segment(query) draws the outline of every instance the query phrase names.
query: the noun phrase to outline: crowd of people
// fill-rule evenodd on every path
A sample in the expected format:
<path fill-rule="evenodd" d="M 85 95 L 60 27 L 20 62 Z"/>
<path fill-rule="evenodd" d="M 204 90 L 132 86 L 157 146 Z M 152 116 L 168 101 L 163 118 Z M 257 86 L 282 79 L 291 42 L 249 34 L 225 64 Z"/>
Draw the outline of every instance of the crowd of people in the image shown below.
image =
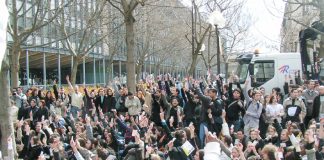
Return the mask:
<path fill-rule="evenodd" d="M 288 77 L 282 84 L 285 88 L 276 87 L 269 91 L 265 91 L 263 87 L 248 89 L 248 82 L 241 85 L 236 76 L 231 76 L 226 84 L 220 75 L 205 79 L 186 78 L 182 81 L 167 75 L 161 75 L 149 82 L 143 80 L 138 83 L 135 92 L 130 92 L 125 84 L 114 82 L 108 86 L 90 90 L 85 87 L 82 92 L 77 85 L 72 86 L 68 75 L 66 79 L 69 86 L 68 90 L 58 87 L 55 81 L 51 90 L 43 90 L 33 87 L 25 91 L 20 87 L 13 89 L 11 98 L 12 102 L 11 110 L 15 130 L 13 146 L 17 149 L 17 156 L 21 159 L 31 160 L 64 159 L 87 160 L 112 160 L 116 159 L 153 160 L 254 160 L 294 160 L 305 159 L 310 160 L 323 159 L 324 155 L 322 126 L 320 122 L 324 119 L 324 86 L 320 86 L 317 81 L 306 81 L 301 85 L 290 84 Z"/>

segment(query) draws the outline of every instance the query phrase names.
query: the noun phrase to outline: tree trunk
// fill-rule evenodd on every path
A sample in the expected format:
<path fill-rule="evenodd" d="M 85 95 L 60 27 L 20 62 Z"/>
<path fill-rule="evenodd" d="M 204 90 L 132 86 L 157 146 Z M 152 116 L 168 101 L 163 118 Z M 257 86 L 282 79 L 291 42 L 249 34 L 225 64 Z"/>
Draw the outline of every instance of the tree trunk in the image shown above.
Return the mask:
<path fill-rule="evenodd" d="M 195 72 L 197 63 L 197 60 L 198 54 L 194 53 L 192 56 L 192 62 L 190 66 L 189 73 L 190 76 L 195 76 Z"/>
<path fill-rule="evenodd" d="M 135 21 L 131 11 L 129 14 L 125 15 L 126 34 L 127 55 L 126 72 L 127 70 L 127 86 L 129 91 L 134 92 L 135 92 L 136 88 L 135 71 L 135 63 L 134 44 L 134 23 Z"/>
<path fill-rule="evenodd" d="M 320 44 L 319 55 L 320 58 L 324 58 L 324 33 L 322 33 L 321 36 Z M 320 9 L 320 13 L 319 17 L 320 15 L 320 20 L 322 23 L 323 25 L 324 23 L 324 0 L 319 0 L 321 1 L 317 1 L 319 2 Z"/>
<path fill-rule="evenodd" d="M 11 69 L 11 84 L 12 88 L 15 88 L 19 86 L 19 72 L 20 66 L 19 62 L 20 54 L 20 49 L 12 49 L 12 51 L 10 55 L 11 61 L 11 67 L 10 65 Z M 14 48 L 16 48 L 15 46 Z M 29 76 L 28 74 L 27 76 Z"/>
<path fill-rule="evenodd" d="M 75 56 L 73 58 L 73 65 L 71 71 L 71 73 L 70 78 L 71 76 L 70 80 L 72 85 L 75 85 L 76 81 L 76 77 L 79 63 L 80 60 L 81 59 Z"/>
<path fill-rule="evenodd" d="M 143 65 L 140 61 L 139 64 L 136 65 L 136 73 L 137 75 L 136 80 L 138 81 L 142 79 L 142 69 Z"/>
<path fill-rule="evenodd" d="M 319 55 L 320 58 L 324 58 L 324 35 L 322 35 L 321 38 L 320 42 Z"/>
<path fill-rule="evenodd" d="M 114 75 L 113 77 L 112 72 L 113 67 L 112 69 L 113 60 L 108 60 L 107 63 L 108 63 L 107 66 L 109 66 L 105 69 L 108 70 L 106 72 L 108 73 L 106 77 L 107 81 L 106 79 L 107 84 L 109 84 L 109 81 L 113 82 Z"/>
<path fill-rule="evenodd" d="M 0 149 L 2 152 L 3 157 L 9 156 L 8 153 L 8 142 L 7 140 L 10 135 L 14 135 L 14 131 L 13 124 L 11 117 L 9 113 L 10 109 L 9 110 L 10 105 L 9 88 L 9 83 L 8 79 L 9 79 L 8 75 L 9 67 L 8 62 L 5 62 L 5 59 L 2 64 L 2 66 L 0 76 L 0 91 L 1 89 L 0 96 L 0 103 L 1 101 L 0 110 L 0 119 L 1 123 L 0 123 L 1 147 Z M 11 136 L 13 144 L 15 141 L 14 136 Z M 13 153 L 16 153 L 15 149 L 17 148 L 13 147 Z"/>

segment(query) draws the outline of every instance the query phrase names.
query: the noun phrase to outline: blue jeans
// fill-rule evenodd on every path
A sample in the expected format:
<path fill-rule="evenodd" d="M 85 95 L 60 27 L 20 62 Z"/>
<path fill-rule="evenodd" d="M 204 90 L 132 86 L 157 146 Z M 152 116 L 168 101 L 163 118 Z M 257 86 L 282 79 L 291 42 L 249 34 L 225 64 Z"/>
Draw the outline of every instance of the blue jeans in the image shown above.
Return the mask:
<path fill-rule="evenodd" d="M 236 132 L 241 129 L 243 129 L 242 123 L 242 119 L 241 118 L 235 121 L 227 122 L 228 124 L 229 129 L 233 124 L 234 128 L 234 132 Z"/>
<path fill-rule="evenodd" d="M 206 122 L 202 122 L 201 124 L 200 122 L 199 132 L 199 136 L 201 144 L 201 148 L 203 148 L 205 144 L 205 127 L 207 127 L 207 123 Z"/>
<path fill-rule="evenodd" d="M 79 108 L 75 106 L 71 106 L 70 113 L 72 113 L 72 116 L 75 118 L 79 118 L 77 116 L 77 112 L 81 110 Z"/>

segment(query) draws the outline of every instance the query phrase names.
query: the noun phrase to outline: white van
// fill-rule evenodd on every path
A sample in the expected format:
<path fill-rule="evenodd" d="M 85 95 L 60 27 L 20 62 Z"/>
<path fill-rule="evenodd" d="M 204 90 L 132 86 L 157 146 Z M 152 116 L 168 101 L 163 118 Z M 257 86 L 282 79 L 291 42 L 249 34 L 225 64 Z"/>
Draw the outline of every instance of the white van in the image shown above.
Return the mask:
<path fill-rule="evenodd" d="M 301 58 L 300 53 L 258 53 L 254 54 L 250 53 L 239 55 L 236 59 L 236 63 L 239 63 L 235 72 L 239 79 L 239 80 L 242 85 L 248 80 L 247 89 L 256 87 L 261 88 L 259 87 L 264 87 L 267 94 L 271 93 L 272 88 L 279 87 L 283 92 L 283 88 L 285 81 L 285 76 L 290 76 L 293 80 L 298 72 L 302 75 L 302 71 Z"/>

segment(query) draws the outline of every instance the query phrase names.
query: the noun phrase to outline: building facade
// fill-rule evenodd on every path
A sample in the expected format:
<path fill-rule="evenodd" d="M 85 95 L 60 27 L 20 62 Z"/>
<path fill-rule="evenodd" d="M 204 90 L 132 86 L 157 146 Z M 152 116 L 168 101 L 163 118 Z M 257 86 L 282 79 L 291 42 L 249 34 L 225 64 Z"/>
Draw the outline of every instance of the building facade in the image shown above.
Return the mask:
<path fill-rule="evenodd" d="M 19 30 L 25 31 L 33 27 L 35 21 L 50 21 L 32 33 L 21 43 L 21 52 L 19 62 L 20 66 L 19 77 L 20 85 L 24 86 L 39 85 L 51 85 L 54 79 L 58 80 L 59 84 L 65 84 L 65 76 L 70 74 L 73 63 L 76 61 L 73 57 L 74 54 L 81 54 L 84 49 L 89 49 L 89 53 L 83 57 L 81 62 L 78 67 L 76 83 L 80 84 L 84 83 L 89 84 L 105 84 L 117 77 L 123 77 L 126 73 L 125 65 L 126 55 L 125 32 L 122 15 L 107 2 L 100 15 L 95 15 L 100 8 L 100 1 L 96 0 L 76 0 L 71 3 L 67 0 L 63 1 L 59 0 L 45 0 L 38 4 L 33 0 L 7 0 L 7 4 L 10 12 L 14 12 L 14 8 L 20 10 L 16 17 L 10 17 L 11 21 L 16 20 L 18 25 Z M 159 32 L 158 26 L 163 24 L 154 23 L 162 18 L 160 12 L 154 12 L 159 8 L 161 12 L 165 6 L 169 6 L 168 12 L 166 16 L 171 16 L 163 19 L 171 20 L 169 25 L 175 25 L 178 20 L 179 16 L 183 16 L 190 15 L 190 12 L 179 2 L 160 1 L 150 6 L 139 6 L 136 12 L 136 40 L 137 45 L 136 49 L 136 53 L 140 54 L 142 48 L 150 42 L 143 66 L 142 71 L 148 74 L 157 72 L 164 73 L 185 74 L 185 66 L 172 59 L 170 55 L 163 61 L 159 61 L 163 52 L 157 52 L 160 50 L 172 51 L 173 54 L 182 55 L 186 53 L 186 49 L 165 50 L 166 46 L 163 42 L 159 41 L 162 35 L 174 34 L 175 31 L 182 30 L 186 27 L 183 23 L 175 29 L 170 29 Z M 64 4 L 68 4 L 58 16 L 52 19 L 54 11 L 63 6 Z M 147 32 L 147 27 L 151 27 L 155 34 L 153 39 L 144 39 L 151 38 L 150 35 L 144 36 Z M 8 34 L 8 45 L 12 44 L 13 39 L 11 34 Z M 185 42 L 184 35 L 176 35 L 184 38 L 180 40 Z M 45 9 L 48 13 L 41 14 Z M 99 41 L 102 36 L 106 37 Z M 176 8 L 177 10 L 171 11 Z"/>
<path fill-rule="evenodd" d="M 281 41 L 280 52 L 300 52 L 299 31 L 303 30 L 319 19 L 318 17 L 319 13 L 313 6 L 309 5 L 304 5 L 296 3 L 296 1 L 292 0 L 288 0 L 285 5 L 284 16 L 282 23 L 280 37 L 281 35 Z M 303 3 L 304 1 L 300 2 Z"/>

